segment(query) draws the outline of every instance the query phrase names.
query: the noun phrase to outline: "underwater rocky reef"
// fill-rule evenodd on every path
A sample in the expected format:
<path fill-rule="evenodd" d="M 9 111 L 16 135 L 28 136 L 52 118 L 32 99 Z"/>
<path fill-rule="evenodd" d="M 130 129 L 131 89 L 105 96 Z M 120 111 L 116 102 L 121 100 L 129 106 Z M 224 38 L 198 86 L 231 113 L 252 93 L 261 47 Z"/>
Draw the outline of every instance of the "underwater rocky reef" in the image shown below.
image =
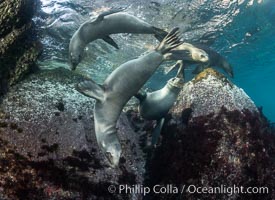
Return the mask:
<path fill-rule="evenodd" d="M 144 170 L 143 171 L 144 161 L 143 154 L 138 145 L 138 137 L 131 128 L 124 113 L 118 123 L 125 153 L 121 160 L 121 166 L 117 169 L 110 169 L 107 164 L 102 158 L 104 157 L 99 151 L 93 128 L 93 102 L 90 98 L 80 95 L 74 88 L 75 83 L 83 78 L 72 74 L 69 70 L 59 69 L 36 73 L 13 87 L 3 100 L 1 107 L 1 120 L 0 125 L 1 149 L 5 152 L 1 155 L 0 168 L 2 181 L 0 185 L 1 191 L 10 199 L 106 199 L 121 199 L 116 195 L 110 194 L 107 189 L 110 184 L 133 184 L 142 183 Z"/>
<path fill-rule="evenodd" d="M 207 69 L 185 84 L 179 96 L 177 104 L 171 109 L 170 116 L 162 133 L 163 138 L 161 143 L 154 151 L 150 160 L 147 164 L 147 170 L 148 176 L 147 183 L 152 186 L 158 184 L 172 184 L 180 186 L 185 185 L 192 185 L 206 187 L 213 187 L 222 185 L 225 187 L 242 186 L 246 188 L 251 187 L 269 187 L 269 194 L 245 194 L 237 193 L 229 195 L 227 194 L 188 194 L 188 191 L 182 195 L 177 194 L 173 195 L 169 194 L 160 196 L 153 194 L 147 199 L 175 199 L 179 198 L 190 199 L 274 199 L 274 189 L 275 164 L 274 160 L 275 152 L 275 135 L 268 121 L 258 109 L 244 91 L 229 81 L 222 75 L 211 69 Z"/>
<path fill-rule="evenodd" d="M 1 40 L 0 47 L 0 94 L 1 95 L 7 91 L 8 87 L 14 84 L 35 68 L 35 64 L 36 60 L 42 49 L 41 44 L 34 36 L 36 34 L 34 28 L 34 24 L 32 19 L 37 8 L 38 1 L 33 0 L 5 0 L 0 2 L 0 36 Z"/>
<path fill-rule="evenodd" d="M 206 69 L 185 85 L 176 104 L 171 110 L 163 129 L 161 139 L 156 148 L 152 149 L 147 144 L 151 137 L 153 126 L 152 121 L 146 121 L 140 118 L 134 103 L 128 105 L 118 121 L 119 135 L 124 151 L 118 168 L 110 168 L 99 149 L 95 138 L 93 126 L 93 100 L 78 93 L 74 88 L 75 82 L 83 80 L 82 76 L 74 74 L 67 70 L 61 68 L 54 70 L 47 70 L 36 73 L 30 76 L 11 88 L 8 94 L 4 97 L 1 105 L 0 132 L 1 155 L 0 160 L 0 191 L 2 199 L 171 199 L 180 198 L 178 194 L 166 194 L 162 195 L 150 193 L 144 197 L 143 194 L 129 194 L 109 193 L 108 188 L 111 184 L 118 188 L 120 184 L 152 186 L 156 184 L 172 184 L 177 186 L 183 184 L 207 186 L 220 185 L 265 186 L 270 188 L 270 193 L 260 196 L 249 196 L 242 194 L 233 194 L 230 199 L 244 199 L 248 197 L 252 199 L 274 199 L 274 167 L 275 139 L 267 120 L 256 107 L 250 98 L 239 88 L 229 81 L 221 74 L 211 69 Z M 191 194 L 185 193 L 181 198 L 195 199 L 202 198 L 217 199 L 228 199 L 227 194 Z M 194 88 L 203 88 L 191 94 L 186 91 L 193 91 Z M 223 105 L 219 103 L 224 96 Z"/>
<path fill-rule="evenodd" d="M 36 0 L 2 0 L 0 4 L 0 171 L 0 200 L 48 200 L 61 199 L 72 200 L 81 199 L 85 200 L 160 199 L 227 199 L 235 200 L 258 199 L 275 199 L 275 131 L 260 110 L 244 91 L 217 71 L 208 68 L 186 83 L 182 89 L 177 101 L 168 114 L 158 143 L 154 149 L 150 144 L 155 122 L 142 119 L 138 113 L 137 102 L 133 97 L 124 110 L 118 121 L 118 133 L 123 148 L 123 152 L 118 168 L 110 168 L 107 161 L 99 148 L 95 138 L 93 108 L 95 101 L 76 91 L 75 84 L 87 78 L 79 73 L 70 71 L 64 68 L 46 69 L 35 71 L 37 58 L 43 49 L 37 37 L 37 28 L 32 19 L 38 7 Z M 207 193 L 203 194 L 184 192 L 158 194 L 151 192 L 145 196 L 139 192 L 118 192 L 119 185 L 127 185 L 131 186 L 138 185 L 152 188 L 156 185 L 166 186 L 170 184 L 178 188 L 190 185 L 205 187 L 225 186 L 268 187 L 269 194 L 245 194 Z M 68 31 L 72 32 L 75 24 L 70 24 L 71 17 L 78 16 L 78 23 L 84 21 L 75 10 L 79 10 L 83 15 L 89 15 L 85 10 L 91 7 L 77 7 L 69 16 L 64 10 L 53 9 L 60 17 L 56 20 L 44 13 L 49 25 L 48 34 L 53 36 L 59 42 L 67 38 Z M 167 8 L 156 2 L 150 2 L 150 7 L 158 17 L 160 11 Z M 65 43 L 59 53 L 48 47 L 49 54 L 58 54 L 57 59 L 66 59 L 63 54 Z M 186 19 L 184 12 L 189 8 L 180 8 L 173 18 Z M 111 52 L 110 48 L 103 45 L 103 49 L 95 48 L 101 52 Z M 184 27 L 187 35 L 192 35 L 188 27 Z M 59 22 L 68 22 L 65 28 Z M 126 57 L 122 56 L 115 62 L 119 62 Z M 203 34 L 198 30 L 194 36 Z M 138 8 L 138 4 L 133 4 L 134 9 Z M 62 0 L 59 5 L 67 3 Z M 54 7 L 49 3 L 48 7 Z M 203 16 L 204 12 L 198 12 Z M 54 46 L 54 50 L 59 48 Z"/>

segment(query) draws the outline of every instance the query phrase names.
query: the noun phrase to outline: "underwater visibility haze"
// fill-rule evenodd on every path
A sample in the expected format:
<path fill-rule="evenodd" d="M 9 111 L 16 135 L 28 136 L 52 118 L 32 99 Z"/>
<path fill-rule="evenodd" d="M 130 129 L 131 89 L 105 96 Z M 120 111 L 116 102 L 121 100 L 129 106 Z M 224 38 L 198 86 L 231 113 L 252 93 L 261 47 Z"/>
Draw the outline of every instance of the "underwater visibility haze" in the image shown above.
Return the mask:
<path fill-rule="evenodd" d="M 275 43 L 274 39 L 275 13 L 275 2 L 271 0 L 224 0 L 220 1 L 200 0 L 177 0 L 141 1 L 130 0 L 124 1 L 58 1 L 42 0 L 42 10 L 37 19 L 37 24 L 42 26 L 44 34 L 42 40 L 45 47 L 43 54 L 40 60 L 41 68 L 52 68 L 63 67 L 68 68 L 67 61 L 68 53 L 67 53 L 69 41 L 75 30 L 85 21 L 89 18 L 94 17 L 106 10 L 113 8 L 119 8 L 124 7 L 126 12 L 140 18 L 157 27 L 169 30 L 173 27 L 178 26 L 182 33 L 183 40 L 187 42 L 197 42 L 206 44 L 217 51 L 227 59 L 233 68 L 235 77 L 232 81 L 247 92 L 257 106 L 263 107 L 263 112 L 271 122 L 275 121 L 275 108 L 273 105 L 273 101 L 275 93 L 274 84 Z M 78 72 L 82 74 L 87 74 L 96 81 L 102 82 L 112 70 L 124 62 L 136 57 L 145 51 L 154 47 L 157 43 L 153 36 L 143 35 L 120 34 L 112 36 L 121 50 L 118 50 L 99 40 L 87 46 L 83 60 L 78 68 Z M 151 90 L 159 89 L 163 87 L 168 79 L 172 77 L 174 74 L 165 77 L 161 67 L 157 73 L 153 76 L 147 85 Z M 187 71 L 187 80 L 194 76 L 190 72 L 194 69 L 190 67 Z"/>

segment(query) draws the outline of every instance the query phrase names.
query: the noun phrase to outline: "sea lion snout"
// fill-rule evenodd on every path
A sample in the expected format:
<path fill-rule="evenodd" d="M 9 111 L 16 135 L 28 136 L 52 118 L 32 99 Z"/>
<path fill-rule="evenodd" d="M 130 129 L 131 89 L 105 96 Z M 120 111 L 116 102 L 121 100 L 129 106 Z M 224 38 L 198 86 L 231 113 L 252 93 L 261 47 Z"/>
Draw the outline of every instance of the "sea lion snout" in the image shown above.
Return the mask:
<path fill-rule="evenodd" d="M 114 168 L 114 167 L 118 166 L 120 158 L 122 152 L 122 148 L 118 138 L 115 131 L 106 135 L 105 136 L 105 137 L 100 139 L 99 141 L 99 145 L 103 151 L 103 152 L 105 156 L 108 160 L 110 164 L 110 166 Z"/>
<path fill-rule="evenodd" d="M 75 70 L 78 64 L 80 63 L 81 59 L 81 55 L 76 56 L 72 54 L 70 56 L 70 60 L 71 70 Z"/>
<path fill-rule="evenodd" d="M 209 58 L 207 53 L 204 53 L 200 54 L 200 61 L 202 62 L 206 62 L 210 59 Z"/>
<path fill-rule="evenodd" d="M 121 145 L 119 143 L 115 143 L 115 141 L 113 144 L 109 144 L 106 148 L 105 156 L 106 156 L 112 167 L 118 166 L 122 150 L 121 149 Z"/>
<path fill-rule="evenodd" d="M 201 62 L 205 62 L 204 63 L 209 61 L 209 57 L 207 53 L 204 51 L 200 49 L 198 49 L 194 47 L 195 48 L 191 49 L 193 60 Z"/>

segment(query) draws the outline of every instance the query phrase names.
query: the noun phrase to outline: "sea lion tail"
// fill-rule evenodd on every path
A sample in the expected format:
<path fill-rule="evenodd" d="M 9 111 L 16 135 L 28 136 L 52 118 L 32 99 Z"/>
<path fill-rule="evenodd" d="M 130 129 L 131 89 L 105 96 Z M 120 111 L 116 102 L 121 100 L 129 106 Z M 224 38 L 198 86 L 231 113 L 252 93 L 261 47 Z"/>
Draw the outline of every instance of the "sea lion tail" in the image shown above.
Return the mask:
<path fill-rule="evenodd" d="M 166 35 L 167 37 L 168 32 L 165 31 L 159 28 L 155 27 L 153 27 L 154 33 L 155 38 L 159 41 L 161 42 L 165 37 Z"/>
<path fill-rule="evenodd" d="M 157 51 L 164 55 L 165 54 L 166 54 L 171 50 L 182 44 L 182 43 L 179 38 L 179 28 L 175 28 L 171 30 L 160 43 L 156 50 Z"/>

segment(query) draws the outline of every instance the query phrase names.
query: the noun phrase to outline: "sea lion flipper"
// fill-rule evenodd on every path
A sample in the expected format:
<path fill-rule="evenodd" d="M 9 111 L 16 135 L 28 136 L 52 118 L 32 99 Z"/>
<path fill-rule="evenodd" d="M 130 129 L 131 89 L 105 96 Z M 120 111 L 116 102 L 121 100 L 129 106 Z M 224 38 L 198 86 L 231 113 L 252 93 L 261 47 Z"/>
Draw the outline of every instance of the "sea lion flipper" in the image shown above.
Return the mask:
<path fill-rule="evenodd" d="M 104 90 L 103 86 L 97 84 L 91 80 L 88 80 L 81 82 L 76 85 L 76 90 L 84 95 L 95 99 L 102 102 L 104 99 Z"/>
<path fill-rule="evenodd" d="M 157 40 L 161 42 L 165 37 L 168 33 L 168 32 L 156 27 L 153 27 L 153 29 L 155 33 L 154 35 Z"/>
<path fill-rule="evenodd" d="M 179 38 L 179 28 L 177 27 L 173 29 L 165 36 L 165 37 L 160 43 L 156 49 L 155 49 L 156 51 L 161 53 L 162 54 L 166 57 L 167 55 L 164 54 L 168 54 L 172 49 L 177 47 L 178 46 L 182 44 L 182 43 Z"/>
<path fill-rule="evenodd" d="M 157 144 L 158 140 L 159 137 L 165 120 L 165 118 L 160 118 L 162 119 L 157 120 L 157 124 L 152 134 L 152 146 L 155 146 Z"/>
<path fill-rule="evenodd" d="M 104 36 L 106 37 L 102 38 L 103 40 L 117 49 L 119 49 L 119 48 L 116 42 L 109 36 Z"/>
<path fill-rule="evenodd" d="M 180 68 L 183 67 L 183 61 L 182 60 L 178 60 L 176 63 L 176 64 L 173 65 L 168 67 L 164 67 L 164 73 L 167 74 L 169 73 L 176 68 Z"/>
<path fill-rule="evenodd" d="M 118 8 L 116 9 L 112 9 L 108 11 L 106 11 L 98 15 L 97 19 L 94 21 L 99 22 L 103 20 L 105 16 L 113 14 L 118 12 L 122 12 L 122 11 L 126 9 L 124 8 Z"/>
<path fill-rule="evenodd" d="M 192 72 L 192 74 L 198 74 L 204 70 L 205 68 L 205 66 L 201 64 L 197 65 L 196 67 Z"/>

